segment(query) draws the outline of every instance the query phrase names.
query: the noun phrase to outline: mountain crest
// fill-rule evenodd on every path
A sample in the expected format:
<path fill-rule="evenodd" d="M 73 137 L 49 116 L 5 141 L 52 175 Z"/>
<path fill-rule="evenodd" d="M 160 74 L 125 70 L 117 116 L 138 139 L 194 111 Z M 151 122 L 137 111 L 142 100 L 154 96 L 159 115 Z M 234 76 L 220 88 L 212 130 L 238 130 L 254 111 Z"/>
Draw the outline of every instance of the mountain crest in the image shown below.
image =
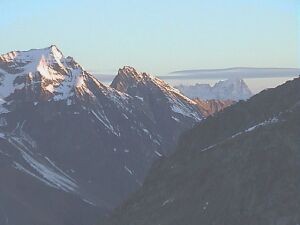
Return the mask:
<path fill-rule="evenodd" d="M 123 78 L 121 79 L 133 79 L 138 81 L 145 80 L 153 79 L 154 77 L 149 74 L 148 74 L 144 72 L 139 72 L 133 67 L 129 66 L 125 66 L 121 69 L 119 69 L 117 77 L 118 76 Z"/>
<path fill-rule="evenodd" d="M 62 53 L 55 45 L 51 45 L 50 47 L 39 49 L 33 49 L 26 51 L 12 51 L 5 54 L 0 55 L 0 62 L 9 62 L 28 63 L 34 61 L 40 60 L 43 58 L 49 60 L 54 60 L 58 61 L 62 59 L 63 58 L 63 54 Z"/>
<path fill-rule="evenodd" d="M 137 98 L 143 101 L 143 103 L 149 107 L 153 107 L 154 102 L 159 105 L 158 108 L 166 107 L 166 111 L 171 109 L 175 113 L 180 115 L 180 116 L 193 118 L 197 120 L 201 120 L 202 116 L 197 109 L 196 103 L 192 100 L 183 95 L 176 89 L 171 86 L 160 79 L 146 73 L 142 73 L 138 72 L 132 67 L 126 66 L 119 70 L 118 75 L 114 79 L 111 85 L 111 87 L 119 91 L 127 94 L 135 98 Z M 158 117 L 160 115 L 155 115 Z"/>

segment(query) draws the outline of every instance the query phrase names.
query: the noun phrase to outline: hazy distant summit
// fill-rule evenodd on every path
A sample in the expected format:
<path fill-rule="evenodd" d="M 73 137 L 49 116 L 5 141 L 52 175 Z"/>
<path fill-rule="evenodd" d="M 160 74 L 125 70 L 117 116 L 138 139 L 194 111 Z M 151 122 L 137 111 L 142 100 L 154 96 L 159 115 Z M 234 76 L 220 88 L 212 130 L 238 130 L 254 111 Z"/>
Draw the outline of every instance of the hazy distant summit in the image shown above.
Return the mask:
<path fill-rule="evenodd" d="M 213 86 L 212 86 L 208 84 L 200 84 L 198 83 L 194 85 L 180 85 L 175 88 L 179 89 L 183 94 L 191 98 L 200 98 L 206 100 L 216 99 L 223 100 L 229 99 L 237 101 L 240 100 L 245 100 L 249 98 L 253 95 L 251 91 L 247 85 L 244 81 L 244 80 L 236 78 L 237 79 L 230 79 L 222 81 L 220 81 Z"/>

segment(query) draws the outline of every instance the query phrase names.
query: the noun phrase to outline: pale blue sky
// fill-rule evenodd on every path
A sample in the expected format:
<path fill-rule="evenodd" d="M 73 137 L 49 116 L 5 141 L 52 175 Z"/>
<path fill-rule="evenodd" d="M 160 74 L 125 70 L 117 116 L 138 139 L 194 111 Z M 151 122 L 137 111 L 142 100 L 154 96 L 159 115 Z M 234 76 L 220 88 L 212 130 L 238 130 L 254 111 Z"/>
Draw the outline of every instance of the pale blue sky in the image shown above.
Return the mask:
<path fill-rule="evenodd" d="M 25 50 L 33 48 L 40 48 L 55 44 L 67 55 L 71 55 L 88 70 L 96 71 L 102 73 L 113 73 L 120 67 L 124 65 L 131 65 L 136 67 L 140 70 L 158 74 L 164 74 L 175 70 L 192 69 L 222 68 L 239 66 L 258 67 L 299 67 L 300 38 L 298 34 L 300 27 L 300 11 L 299 0 L 184 0 L 180 1 L 166 0 L 88 0 L 81 1 L 71 0 L 54 0 L 50 1 L 30 0 L 0 0 L 0 10 L 1 14 L 0 27 L 0 54 L 13 50 Z"/>

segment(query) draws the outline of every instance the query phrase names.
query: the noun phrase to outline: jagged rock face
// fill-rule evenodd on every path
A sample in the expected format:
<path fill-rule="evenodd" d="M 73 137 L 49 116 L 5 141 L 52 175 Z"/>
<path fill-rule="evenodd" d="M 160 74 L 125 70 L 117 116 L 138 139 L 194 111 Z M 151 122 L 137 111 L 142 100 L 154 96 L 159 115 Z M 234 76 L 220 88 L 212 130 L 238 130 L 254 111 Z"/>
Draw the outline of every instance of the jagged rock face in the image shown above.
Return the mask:
<path fill-rule="evenodd" d="M 202 100 L 198 98 L 192 100 L 197 103 L 197 105 L 201 113 L 206 117 L 207 117 L 221 111 L 226 108 L 235 103 L 236 103 L 235 101 L 231 100 L 219 100 L 215 99 L 209 100 Z"/>
<path fill-rule="evenodd" d="M 121 69 L 112 87 L 104 86 L 70 57 L 66 57 L 54 46 L 44 49 L 40 49 L 23 52 L 13 52 L 0 56 L 0 89 L 1 101 L 0 128 L 0 177 L 8 182 L 0 182 L 0 223 L 17 225 L 30 224 L 47 224 L 66 225 L 80 223 L 79 215 L 86 220 L 80 224 L 94 224 L 99 217 L 115 207 L 142 184 L 146 174 L 153 162 L 169 154 L 173 148 L 180 133 L 191 127 L 203 117 L 195 102 L 183 96 L 174 89 L 157 79 L 145 74 L 140 77 L 129 76 L 128 68 Z M 137 92 L 132 88 L 137 84 Z"/>
<path fill-rule="evenodd" d="M 131 67 L 125 67 L 119 70 L 118 74 L 112 82 L 111 87 L 129 95 L 140 102 L 142 109 L 149 118 L 155 123 L 161 125 L 160 131 L 165 134 L 171 134 L 171 139 L 167 140 L 170 144 L 176 142 L 178 135 L 179 137 L 180 131 L 175 127 L 191 127 L 194 121 L 200 121 L 203 116 L 197 106 L 197 103 L 181 94 L 178 90 L 170 86 L 161 80 L 145 73 L 140 73 Z"/>
<path fill-rule="evenodd" d="M 199 98 L 205 100 L 211 100 L 215 99 L 220 100 L 232 100 L 236 101 L 240 100 L 244 100 L 248 99 L 253 95 L 251 91 L 247 85 L 244 81 L 244 80 L 236 78 L 237 79 L 230 79 L 222 81 L 217 82 L 215 85 L 211 86 L 208 84 L 198 84 L 198 83 L 194 85 L 182 85 L 176 86 L 183 94 L 191 98 Z"/>
<path fill-rule="evenodd" d="M 100 224 L 115 225 L 137 224 L 142 225 L 218 224 L 228 225 L 233 224 L 261 225 L 284 224 L 300 224 L 299 202 L 300 178 L 299 172 L 300 166 L 300 128 L 300 77 L 274 89 L 266 90 L 251 98 L 247 102 L 241 101 L 217 114 L 202 121 L 195 127 L 184 134 L 175 153 L 170 157 L 156 164 L 145 181 L 144 186 L 113 214 L 110 220 Z"/>

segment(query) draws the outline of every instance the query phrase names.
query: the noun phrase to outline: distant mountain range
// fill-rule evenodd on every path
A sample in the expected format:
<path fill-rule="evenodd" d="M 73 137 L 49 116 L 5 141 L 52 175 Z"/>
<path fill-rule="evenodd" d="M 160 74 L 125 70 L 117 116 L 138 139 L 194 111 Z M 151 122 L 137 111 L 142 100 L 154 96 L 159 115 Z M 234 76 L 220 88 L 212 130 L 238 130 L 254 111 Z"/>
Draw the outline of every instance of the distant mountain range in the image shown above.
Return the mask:
<path fill-rule="evenodd" d="M 182 85 L 186 86 L 191 85 L 193 86 L 197 83 L 202 84 L 211 83 L 209 84 L 215 83 L 219 81 L 228 79 L 232 80 L 236 79 L 243 80 L 247 79 L 246 81 L 250 88 L 253 93 L 257 93 L 263 90 L 268 88 L 272 88 L 290 79 L 297 78 L 300 74 L 300 69 L 294 68 L 248 68 L 238 67 L 236 68 L 221 69 L 201 70 L 186 70 L 174 72 L 170 73 L 166 75 L 160 75 L 159 78 L 173 85 L 177 86 Z M 98 75 L 99 79 L 106 83 L 113 81 L 114 75 Z"/>
<path fill-rule="evenodd" d="M 300 78 L 296 78 L 276 88 L 263 91 L 245 102 L 241 101 L 204 120 L 183 135 L 173 155 L 155 164 L 147 177 L 143 187 L 119 208 L 114 213 L 108 221 L 99 224 L 103 225 L 122 225 L 127 224 L 150 225 L 179 225 L 220 224 L 224 225 L 241 224 L 253 225 L 294 224 L 300 224 L 300 172 Z"/>
<path fill-rule="evenodd" d="M 148 171 L 154 162 L 171 154 L 180 134 L 193 126 L 207 116 L 229 105 L 229 102 L 216 101 L 212 103 L 191 100 L 163 81 L 149 74 L 137 72 L 133 67 L 125 67 L 119 70 L 111 85 L 107 86 L 101 83 L 92 75 L 86 71 L 71 57 L 65 57 L 55 45 L 44 49 L 37 49 L 26 51 L 14 51 L 0 56 L 0 169 L 0 224 L 11 225 L 37 224 L 52 225 L 95 224 L 99 217 L 109 212 L 141 186 Z"/>
<path fill-rule="evenodd" d="M 182 85 L 174 86 L 178 89 L 185 95 L 191 98 L 198 98 L 206 100 L 216 99 L 220 100 L 224 100 L 229 99 L 237 101 L 240 100 L 245 100 L 249 98 L 253 95 L 251 91 L 245 82 L 241 79 L 235 78 L 237 79 L 229 79 L 222 81 L 217 82 L 214 86 L 210 86 L 209 84 L 201 84 L 197 83 L 194 85 Z"/>

